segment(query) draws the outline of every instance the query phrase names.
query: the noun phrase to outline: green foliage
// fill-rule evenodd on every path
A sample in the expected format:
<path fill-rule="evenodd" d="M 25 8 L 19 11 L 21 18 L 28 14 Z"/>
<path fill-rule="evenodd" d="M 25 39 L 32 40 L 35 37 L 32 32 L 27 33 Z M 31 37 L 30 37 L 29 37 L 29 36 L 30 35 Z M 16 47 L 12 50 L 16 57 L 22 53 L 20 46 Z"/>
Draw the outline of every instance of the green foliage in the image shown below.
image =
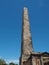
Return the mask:
<path fill-rule="evenodd" d="M 19 64 L 14 64 L 17 65 Z"/>
<path fill-rule="evenodd" d="M 8 64 L 11 65 L 19 65 L 14 63 L 12 61 L 11 63 Z"/>
<path fill-rule="evenodd" d="M 9 65 L 15 65 L 12 61 Z"/>
<path fill-rule="evenodd" d="M 7 65 L 5 61 L 6 60 L 0 59 L 0 65 Z"/>

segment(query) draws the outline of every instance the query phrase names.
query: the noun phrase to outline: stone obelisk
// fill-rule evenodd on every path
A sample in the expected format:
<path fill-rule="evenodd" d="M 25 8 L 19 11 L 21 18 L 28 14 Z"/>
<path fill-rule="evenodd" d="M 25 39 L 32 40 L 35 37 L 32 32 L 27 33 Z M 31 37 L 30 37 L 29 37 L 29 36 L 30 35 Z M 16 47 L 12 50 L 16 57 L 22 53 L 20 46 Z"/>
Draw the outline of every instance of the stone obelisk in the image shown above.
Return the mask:
<path fill-rule="evenodd" d="M 32 42 L 30 30 L 29 18 L 28 15 L 28 9 L 25 7 L 24 6 L 23 15 L 22 28 L 22 38 L 21 51 L 20 64 L 20 65 L 24 65 L 22 64 L 27 60 L 30 55 L 32 51 Z"/>

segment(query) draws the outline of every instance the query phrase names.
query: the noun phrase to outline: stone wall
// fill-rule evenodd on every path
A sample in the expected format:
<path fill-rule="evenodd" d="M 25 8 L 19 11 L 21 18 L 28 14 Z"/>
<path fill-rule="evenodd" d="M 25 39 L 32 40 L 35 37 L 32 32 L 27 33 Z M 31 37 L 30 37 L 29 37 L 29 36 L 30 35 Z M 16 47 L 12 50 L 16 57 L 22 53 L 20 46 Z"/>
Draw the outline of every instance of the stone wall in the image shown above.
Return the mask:
<path fill-rule="evenodd" d="M 40 58 L 36 57 L 35 57 L 33 58 L 32 59 L 32 65 L 41 65 L 41 63 Z"/>
<path fill-rule="evenodd" d="M 24 61 L 23 65 L 32 65 L 32 63 L 31 58 L 29 59 L 25 62 Z"/>

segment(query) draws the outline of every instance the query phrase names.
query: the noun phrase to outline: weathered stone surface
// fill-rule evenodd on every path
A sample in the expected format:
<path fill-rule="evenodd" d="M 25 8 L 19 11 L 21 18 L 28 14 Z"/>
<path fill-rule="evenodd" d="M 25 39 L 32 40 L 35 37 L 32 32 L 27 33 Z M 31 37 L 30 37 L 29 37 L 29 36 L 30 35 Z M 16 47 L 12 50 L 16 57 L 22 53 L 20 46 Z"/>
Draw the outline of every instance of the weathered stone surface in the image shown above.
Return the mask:
<path fill-rule="evenodd" d="M 32 51 L 32 42 L 31 37 L 30 28 L 28 16 L 28 9 L 26 8 L 24 8 L 23 17 L 23 22 L 22 29 L 23 27 L 22 34 L 22 46 L 23 44 L 22 48 L 23 46 L 22 50 L 23 54 L 30 54 Z"/>
<path fill-rule="evenodd" d="M 21 47 L 22 45 L 21 52 L 21 59 L 20 57 L 21 62 L 20 65 L 23 65 L 23 62 L 27 60 L 29 57 L 32 51 L 32 42 L 30 30 L 29 20 L 28 15 L 28 9 L 25 7 L 23 11 L 23 19 L 22 24 L 23 22 L 22 27 L 22 43 Z"/>

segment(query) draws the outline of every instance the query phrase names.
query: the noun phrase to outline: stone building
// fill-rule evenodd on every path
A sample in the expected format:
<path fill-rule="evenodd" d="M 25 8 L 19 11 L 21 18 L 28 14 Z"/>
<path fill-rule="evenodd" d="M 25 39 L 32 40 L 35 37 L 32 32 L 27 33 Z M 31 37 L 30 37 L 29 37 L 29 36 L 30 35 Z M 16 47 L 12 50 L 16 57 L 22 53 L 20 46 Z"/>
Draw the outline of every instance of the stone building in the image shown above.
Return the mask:
<path fill-rule="evenodd" d="M 20 61 L 20 65 L 49 65 L 49 53 L 47 52 L 34 52 L 32 45 L 32 35 L 31 37 L 30 27 L 28 13 L 28 9 L 25 7 L 23 11 L 23 15 L 22 28 L 22 38 L 21 51 Z"/>

